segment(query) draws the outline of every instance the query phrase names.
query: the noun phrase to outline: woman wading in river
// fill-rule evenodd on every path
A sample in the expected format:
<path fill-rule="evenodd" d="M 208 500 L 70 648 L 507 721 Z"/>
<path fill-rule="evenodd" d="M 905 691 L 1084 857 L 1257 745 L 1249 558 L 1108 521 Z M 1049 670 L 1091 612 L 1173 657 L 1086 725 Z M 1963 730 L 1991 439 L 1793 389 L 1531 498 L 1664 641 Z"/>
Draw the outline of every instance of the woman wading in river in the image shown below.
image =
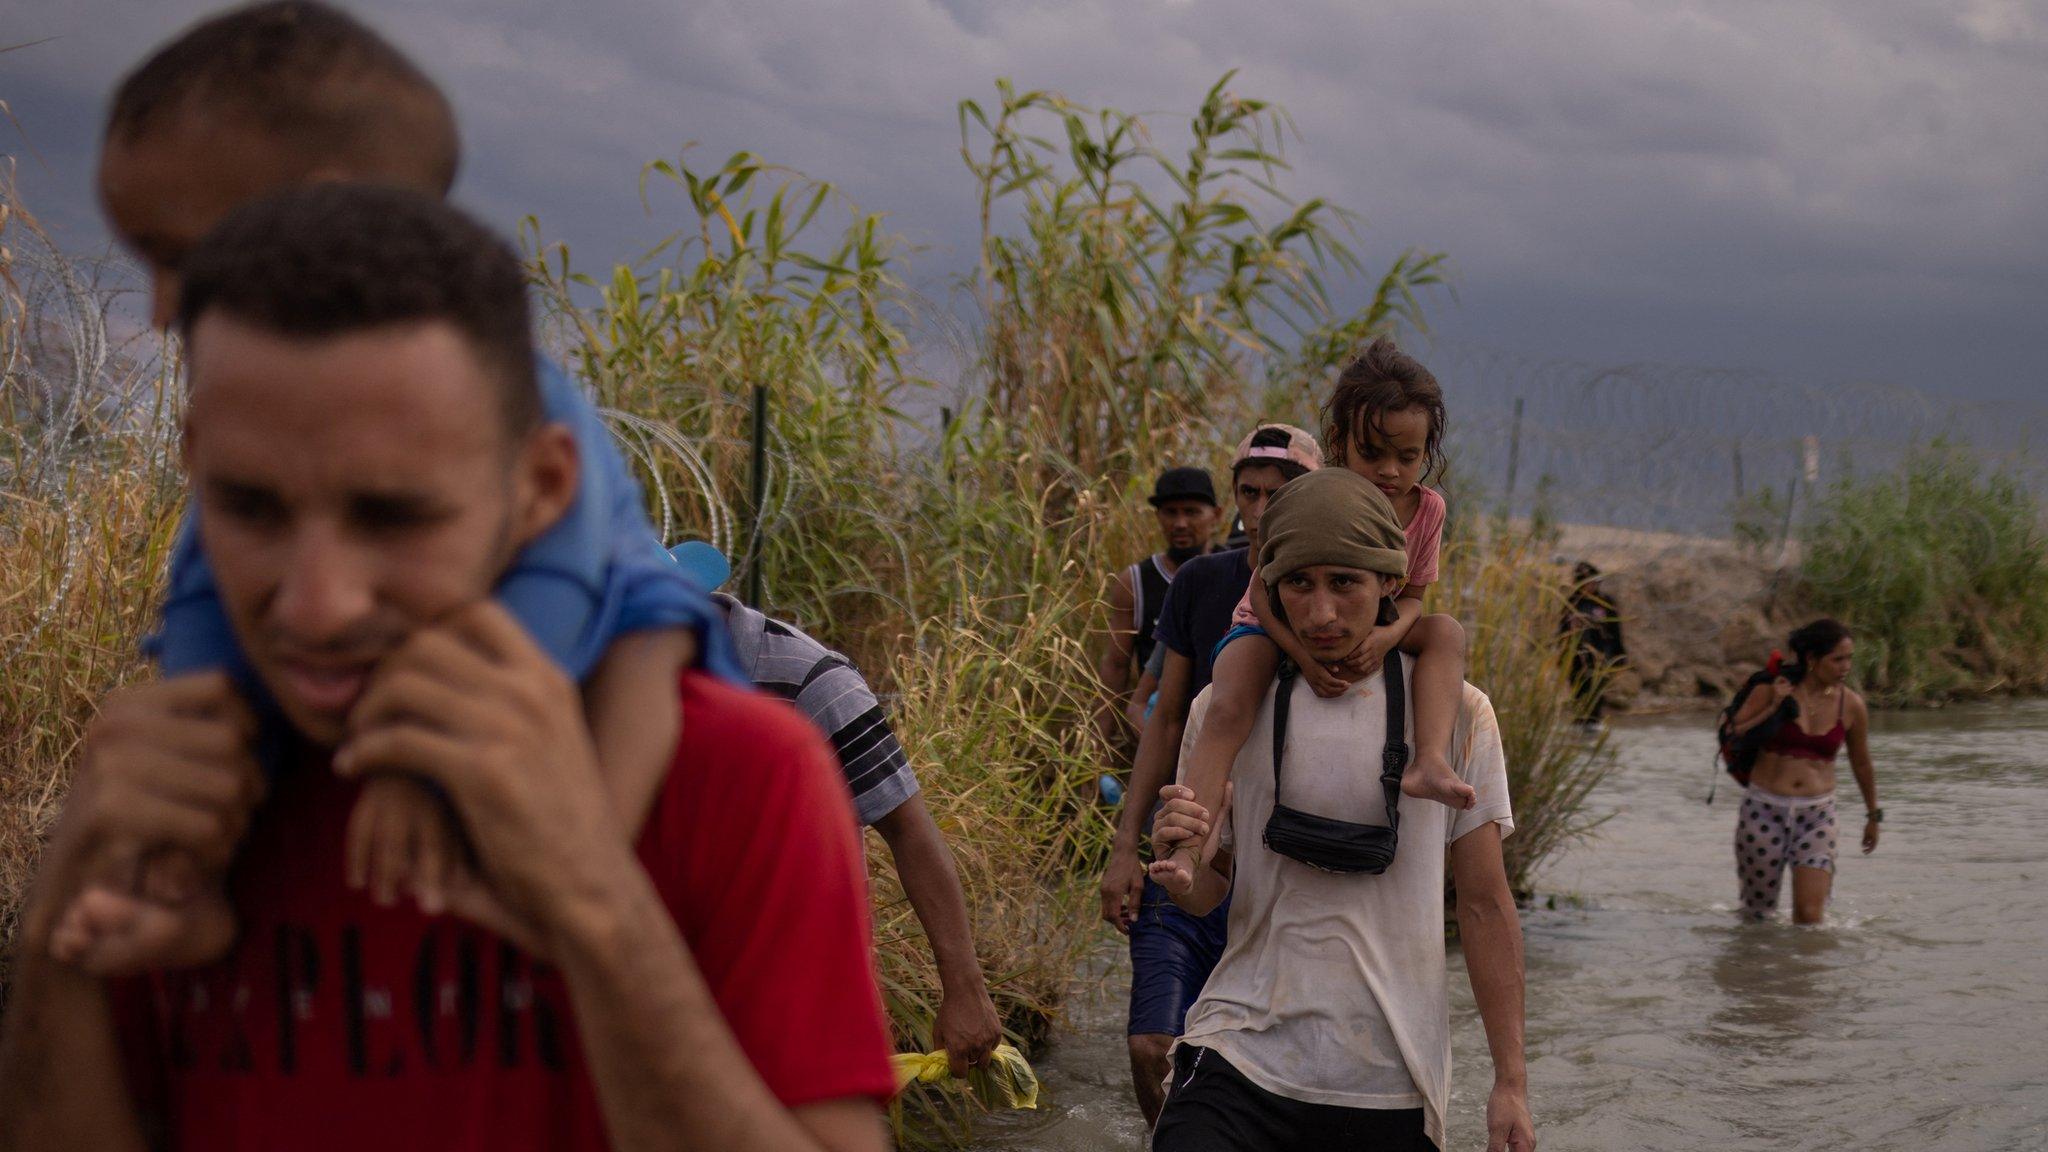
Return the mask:
<path fill-rule="evenodd" d="M 1745 914 L 1760 920 L 1775 915 L 1784 871 L 1789 863 L 1793 874 L 1793 922 L 1819 923 L 1832 887 L 1837 845 L 1835 760 L 1844 744 L 1867 813 L 1861 846 L 1867 855 L 1876 848 L 1882 819 L 1868 746 L 1869 715 L 1863 698 L 1846 685 L 1855 645 L 1847 627 L 1824 617 L 1793 633 L 1788 642 L 1797 662 L 1765 690 L 1753 691 L 1732 724 L 1738 734 L 1769 723 L 1777 725 L 1763 740 L 1745 793 L 1735 837 L 1736 860 Z"/>

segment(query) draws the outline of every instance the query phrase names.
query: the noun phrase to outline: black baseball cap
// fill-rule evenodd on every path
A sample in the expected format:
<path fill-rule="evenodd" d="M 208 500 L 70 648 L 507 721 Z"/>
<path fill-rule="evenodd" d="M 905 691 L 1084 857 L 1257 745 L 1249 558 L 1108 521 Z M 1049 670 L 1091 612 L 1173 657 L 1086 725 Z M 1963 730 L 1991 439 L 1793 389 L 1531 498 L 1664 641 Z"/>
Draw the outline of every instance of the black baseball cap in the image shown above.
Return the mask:
<path fill-rule="evenodd" d="M 1155 507 L 1174 500 L 1199 500 L 1213 507 L 1220 507 L 1210 475 L 1205 469 L 1197 467 L 1176 467 L 1163 472 L 1157 479 L 1153 493 L 1148 502 Z"/>

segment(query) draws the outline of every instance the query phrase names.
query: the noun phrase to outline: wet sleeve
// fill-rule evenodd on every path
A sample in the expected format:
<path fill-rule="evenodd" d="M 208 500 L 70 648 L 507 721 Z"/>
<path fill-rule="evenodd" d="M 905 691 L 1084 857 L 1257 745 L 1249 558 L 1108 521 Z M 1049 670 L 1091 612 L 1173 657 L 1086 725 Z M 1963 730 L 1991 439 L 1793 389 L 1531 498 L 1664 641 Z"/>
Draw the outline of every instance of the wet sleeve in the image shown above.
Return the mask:
<path fill-rule="evenodd" d="M 906 753 L 888 721 L 885 711 L 860 672 L 842 657 L 830 653 L 814 667 L 796 698 L 796 705 L 820 731 L 827 733 L 854 801 L 857 817 L 863 826 L 873 826 L 919 791 L 919 785 Z"/>
<path fill-rule="evenodd" d="M 1504 838 L 1514 831 L 1504 752 L 1495 711 L 1485 694 L 1469 683 L 1464 686 L 1464 698 L 1452 744 L 1450 761 L 1462 780 L 1474 787 L 1478 798 L 1471 809 L 1457 813 L 1448 826 L 1447 845 L 1488 823 L 1499 823 Z"/>
<path fill-rule="evenodd" d="M 155 631 L 144 637 L 141 647 L 144 655 L 154 660 L 164 677 L 216 669 L 226 670 L 246 682 L 251 673 L 227 618 L 211 568 L 200 540 L 196 515 L 189 511 L 179 525 L 168 566 L 166 593 Z"/>
<path fill-rule="evenodd" d="M 644 496 L 600 411 L 559 366 L 543 358 L 539 366 L 539 384 L 546 416 L 570 429 L 581 456 L 581 481 L 574 500 L 560 520 L 522 551 L 497 588 L 499 599 L 563 668 L 579 681 L 587 677 L 618 637 L 633 632 L 677 628 L 692 630 L 700 640 L 700 666 L 734 684 L 745 684 L 722 614 L 668 556 L 646 512 Z"/>

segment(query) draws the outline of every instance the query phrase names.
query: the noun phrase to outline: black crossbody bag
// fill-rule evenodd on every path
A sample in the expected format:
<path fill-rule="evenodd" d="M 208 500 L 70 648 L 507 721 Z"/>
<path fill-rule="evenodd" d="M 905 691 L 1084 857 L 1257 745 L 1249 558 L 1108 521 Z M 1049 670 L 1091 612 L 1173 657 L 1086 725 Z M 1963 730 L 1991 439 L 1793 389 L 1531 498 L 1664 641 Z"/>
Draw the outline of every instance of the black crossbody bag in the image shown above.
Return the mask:
<path fill-rule="evenodd" d="M 1388 824 L 1384 826 L 1360 824 L 1319 816 L 1283 805 L 1278 798 L 1291 699 L 1299 673 L 1293 663 L 1283 661 L 1278 677 L 1273 719 L 1274 807 L 1262 835 L 1267 848 L 1306 865 L 1334 874 L 1382 874 L 1394 859 L 1397 844 L 1401 779 L 1411 753 L 1405 739 L 1405 683 L 1399 654 L 1391 654 L 1383 665 L 1384 692 L 1387 702 L 1386 743 L 1383 751 L 1380 781 L 1384 790 Z"/>

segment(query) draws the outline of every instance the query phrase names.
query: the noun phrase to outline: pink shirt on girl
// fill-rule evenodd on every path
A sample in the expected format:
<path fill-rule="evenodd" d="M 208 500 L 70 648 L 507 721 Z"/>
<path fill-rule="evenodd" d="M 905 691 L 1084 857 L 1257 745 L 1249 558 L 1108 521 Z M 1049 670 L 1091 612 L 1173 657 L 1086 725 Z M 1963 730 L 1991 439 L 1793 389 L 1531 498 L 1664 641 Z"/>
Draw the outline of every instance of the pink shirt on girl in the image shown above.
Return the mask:
<path fill-rule="evenodd" d="M 1397 590 L 1396 596 L 1412 591 L 1419 593 L 1438 579 L 1438 564 L 1442 532 L 1447 522 L 1447 506 L 1442 496 L 1428 486 L 1418 486 L 1420 501 L 1414 515 L 1404 527 L 1408 568 L 1402 587 Z M 1232 627 L 1259 627 L 1259 622 L 1252 608 L 1248 589 L 1233 614 Z"/>

